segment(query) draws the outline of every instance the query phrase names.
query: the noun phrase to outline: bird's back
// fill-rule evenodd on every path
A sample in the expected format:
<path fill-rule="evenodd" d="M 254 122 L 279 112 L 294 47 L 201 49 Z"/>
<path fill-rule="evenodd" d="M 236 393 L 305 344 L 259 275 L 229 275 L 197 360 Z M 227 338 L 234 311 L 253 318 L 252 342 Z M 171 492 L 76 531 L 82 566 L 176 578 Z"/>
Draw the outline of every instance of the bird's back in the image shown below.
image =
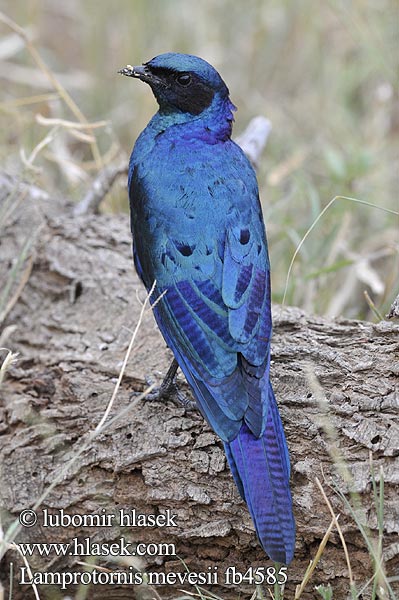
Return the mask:
<path fill-rule="evenodd" d="M 173 281 L 184 279 L 195 270 L 200 278 L 220 278 L 227 230 L 249 222 L 253 234 L 265 250 L 263 254 L 264 268 L 268 270 L 268 260 L 266 240 L 260 209 L 256 176 L 248 160 L 239 147 L 231 140 L 213 143 L 195 136 L 190 125 L 171 127 L 160 134 L 151 123 L 138 140 L 132 154 L 129 185 L 130 193 L 131 225 L 135 247 L 144 265 L 145 285 L 150 288 L 154 280 L 162 287 Z"/>

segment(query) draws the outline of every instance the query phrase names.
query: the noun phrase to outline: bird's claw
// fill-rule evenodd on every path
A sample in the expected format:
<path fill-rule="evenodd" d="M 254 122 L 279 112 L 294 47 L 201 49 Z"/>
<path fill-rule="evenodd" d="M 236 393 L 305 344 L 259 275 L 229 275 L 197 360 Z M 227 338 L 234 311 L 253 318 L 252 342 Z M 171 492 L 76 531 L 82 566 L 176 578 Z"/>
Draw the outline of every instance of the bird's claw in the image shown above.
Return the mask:
<path fill-rule="evenodd" d="M 181 407 L 182 406 L 187 409 L 191 409 L 196 408 L 196 404 L 191 400 L 181 391 L 180 391 L 175 383 L 172 383 L 166 386 L 162 385 L 152 391 L 143 398 L 143 401 L 148 402 L 166 402 L 170 401 Z"/>
<path fill-rule="evenodd" d="M 182 405 L 185 409 L 190 410 L 197 409 L 197 405 L 182 392 L 175 383 L 175 377 L 178 366 L 178 362 L 174 359 L 171 364 L 161 385 L 153 390 L 143 398 L 144 401 L 149 402 L 158 402 L 171 401 L 181 407 Z M 153 380 L 146 375 L 145 380 L 147 385 L 149 386 L 153 384 Z"/>

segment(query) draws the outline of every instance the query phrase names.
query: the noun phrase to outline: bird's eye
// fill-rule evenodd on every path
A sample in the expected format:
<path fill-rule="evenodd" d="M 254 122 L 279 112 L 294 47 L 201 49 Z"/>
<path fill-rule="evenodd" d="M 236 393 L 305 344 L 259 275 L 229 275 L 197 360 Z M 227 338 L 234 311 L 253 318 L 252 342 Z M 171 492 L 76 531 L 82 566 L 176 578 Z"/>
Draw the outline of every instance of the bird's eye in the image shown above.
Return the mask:
<path fill-rule="evenodd" d="M 179 85 L 183 86 L 187 86 L 191 83 L 192 77 L 191 79 L 191 75 L 187 74 L 181 74 L 176 76 L 176 81 Z"/>

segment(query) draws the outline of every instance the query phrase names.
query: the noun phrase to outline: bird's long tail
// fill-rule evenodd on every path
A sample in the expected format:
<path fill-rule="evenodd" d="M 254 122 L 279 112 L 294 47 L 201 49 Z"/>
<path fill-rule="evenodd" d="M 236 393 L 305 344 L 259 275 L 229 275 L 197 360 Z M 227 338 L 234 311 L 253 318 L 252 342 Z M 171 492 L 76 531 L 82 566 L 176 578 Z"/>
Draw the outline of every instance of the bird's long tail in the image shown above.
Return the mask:
<path fill-rule="evenodd" d="M 289 457 L 282 424 L 272 388 L 269 383 L 269 403 L 266 427 L 263 434 L 260 438 L 256 438 L 244 423 L 236 438 L 230 442 L 225 443 L 226 454 L 235 480 L 242 496 L 247 504 L 255 526 L 261 545 L 272 560 L 280 563 L 289 564 L 293 557 L 295 541 L 295 524 L 292 509 L 292 501 L 289 486 L 290 467 L 289 462 Z"/>

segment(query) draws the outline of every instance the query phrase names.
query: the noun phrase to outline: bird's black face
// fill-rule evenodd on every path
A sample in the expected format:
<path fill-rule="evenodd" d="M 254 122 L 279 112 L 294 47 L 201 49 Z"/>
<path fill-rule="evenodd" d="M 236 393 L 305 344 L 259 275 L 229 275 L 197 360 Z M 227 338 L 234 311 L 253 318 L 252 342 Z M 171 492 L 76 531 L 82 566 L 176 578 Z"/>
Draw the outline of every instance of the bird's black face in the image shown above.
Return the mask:
<path fill-rule="evenodd" d="M 128 66 L 120 70 L 119 73 L 138 78 L 150 85 L 161 109 L 176 110 L 194 115 L 199 115 L 211 104 L 216 90 L 211 84 L 205 81 L 198 74 L 188 71 L 179 71 L 169 68 L 154 66 L 147 64 L 143 66 L 135 67 Z"/>

